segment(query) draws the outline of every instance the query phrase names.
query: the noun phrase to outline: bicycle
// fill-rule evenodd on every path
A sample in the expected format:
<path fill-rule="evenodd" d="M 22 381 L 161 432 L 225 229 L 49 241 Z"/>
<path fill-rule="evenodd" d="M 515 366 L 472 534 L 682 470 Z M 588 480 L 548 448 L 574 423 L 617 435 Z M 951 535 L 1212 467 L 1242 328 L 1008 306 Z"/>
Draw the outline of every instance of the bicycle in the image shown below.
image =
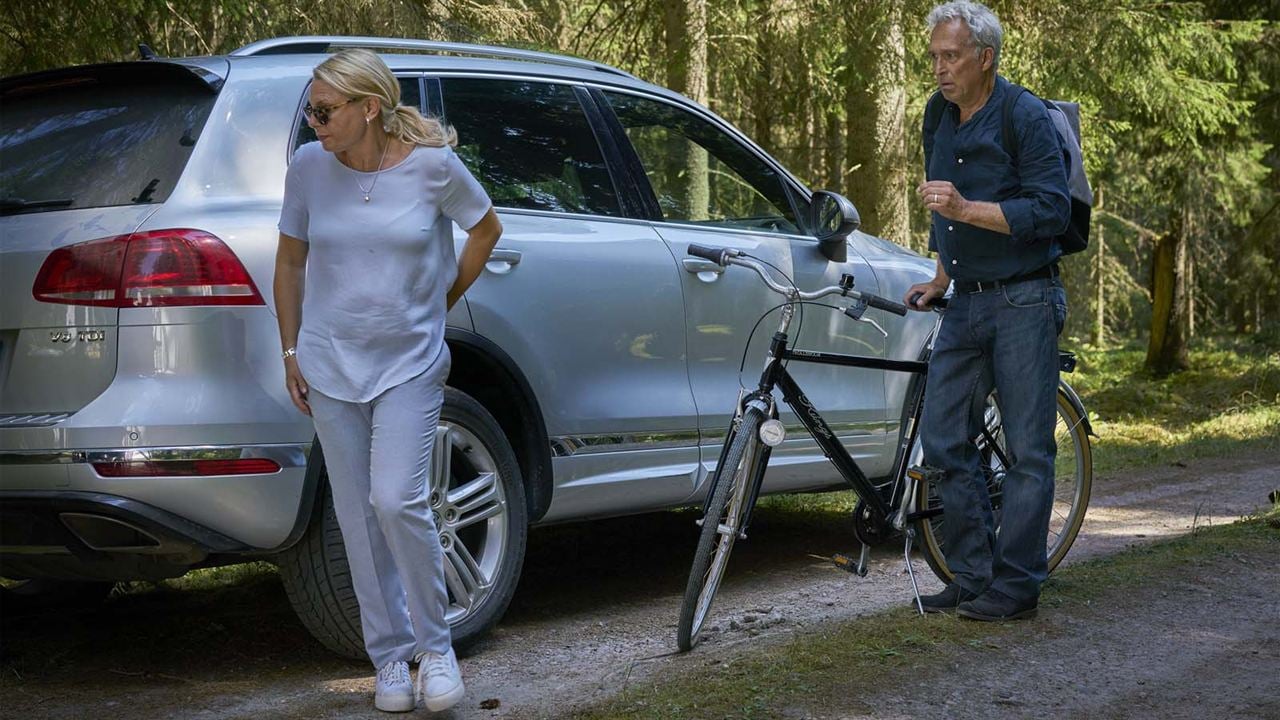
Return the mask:
<path fill-rule="evenodd" d="M 883 327 L 864 315 L 868 307 L 906 316 L 905 305 L 854 289 L 854 277 L 843 274 L 839 284 L 807 293 L 778 283 L 760 262 L 737 250 L 689 245 L 688 253 L 726 266 L 735 265 L 754 270 L 771 289 L 786 298 L 757 389 L 742 391 L 704 501 L 700 535 L 683 601 L 677 635 L 679 650 L 688 651 L 697 643 L 736 540 L 745 539 L 773 448 L 785 441 L 786 429 L 779 420 L 775 388 L 844 480 L 859 497 L 853 513 L 853 533 L 862 545 L 858 560 L 837 553 L 833 558 L 837 565 L 861 577 L 866 575 L 870 548 L 901 532 L 905 538 L 903 551 L 918 611 L 924 613 L 910 555 L 913 544 L 917 544 L 931 570 L 946 583 L 954 579 L 947 567 L 942 532 L 944 513 L 935 487 L 942 473 L 922 466 L 917 434 L 924 396 L 929 356 L 946 301 L 934 301 L 938 319 L 919 360 L 912 361 L 801 350 L 791 347 L 788 332 L 796 305 L 837 294 L 855 301 L 843 312 L 854 321 L 869 322 L 887 337 Z M 813 363 L 911 373 L 915 376 L 907 391 L 900 439 L 889 479 L 872 482 L 860 468 L 786 369 L 786 362 Z M 1062 561 L 1078 533 L 1088 505 L 1092 481 L 1091 430 L 1085 409 L 1070 385 L 1060 378 L 1057 399 L 1058 422 L 1055 431 L 1059 449 L 1056 467 L 1054 510 L 1046 543 L 1050 572 Z M 998 398 L 993 394 L 987 401 L 981 431 L 974 441 L 980 451 L 998 533 L 1004 472 L 1011 464 L 1005 448 Z M 1075 368 L 1074 354 L 1062 352 L 1059 369 L 1069 373 Z"/>

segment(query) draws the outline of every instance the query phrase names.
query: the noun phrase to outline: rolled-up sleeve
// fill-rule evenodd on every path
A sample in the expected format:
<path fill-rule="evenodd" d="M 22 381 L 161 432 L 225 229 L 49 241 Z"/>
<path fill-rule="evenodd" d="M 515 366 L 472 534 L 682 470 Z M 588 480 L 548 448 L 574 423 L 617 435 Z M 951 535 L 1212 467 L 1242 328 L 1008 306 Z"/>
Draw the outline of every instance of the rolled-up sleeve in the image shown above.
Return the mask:
<path fill-rule="evenodd" d="M 1057 237 L 1066 231 L 1070 218 L 1070 199 L 1068 194 L 1066 169 L 1056 130 L 1046 112 L 1042 110 L 1039 117 L 1028 118 L 1028 122 L 1014 124 L 1023 130 L 1019 137 L 1018 170 L 1022 188 L 1017 196 L 999 203 L 1014 240 L 1030 243 L 1038 239 Z"/>

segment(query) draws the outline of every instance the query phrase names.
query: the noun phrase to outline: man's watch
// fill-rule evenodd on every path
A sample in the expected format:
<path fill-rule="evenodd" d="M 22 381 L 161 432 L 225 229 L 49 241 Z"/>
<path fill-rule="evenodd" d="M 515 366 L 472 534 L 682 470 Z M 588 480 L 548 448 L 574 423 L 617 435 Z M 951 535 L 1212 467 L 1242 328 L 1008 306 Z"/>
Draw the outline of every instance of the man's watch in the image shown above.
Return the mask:
<path fill-rule="evenodd" d="M 297 355 L 296 347 L 290 347 L 282 352 L 282 360 L 287 359 L 293 357 Z"/>

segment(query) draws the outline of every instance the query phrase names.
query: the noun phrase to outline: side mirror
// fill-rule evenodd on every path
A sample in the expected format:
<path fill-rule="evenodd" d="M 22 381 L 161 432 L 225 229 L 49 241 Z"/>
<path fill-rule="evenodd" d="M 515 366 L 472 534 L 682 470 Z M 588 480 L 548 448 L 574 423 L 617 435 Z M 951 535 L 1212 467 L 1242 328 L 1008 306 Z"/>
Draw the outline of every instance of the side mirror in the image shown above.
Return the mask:
<path fill-rule="evenodd" d="M 809 207 L 808 224 L 819 243 L 819 251 L 831 262 L 845 262 L 847 258 L 847 237 L 860 226 L 860 215 L 852 202 L 839 194 L 827 191 L 818 191 L 813 194 Z"/>

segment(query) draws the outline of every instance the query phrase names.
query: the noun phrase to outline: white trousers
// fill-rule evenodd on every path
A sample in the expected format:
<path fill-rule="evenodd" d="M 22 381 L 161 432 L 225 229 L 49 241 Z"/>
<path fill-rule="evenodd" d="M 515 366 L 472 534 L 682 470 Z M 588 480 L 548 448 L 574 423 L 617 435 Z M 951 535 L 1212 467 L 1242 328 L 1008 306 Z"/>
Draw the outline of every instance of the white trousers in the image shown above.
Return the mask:
<path fill-rule="evenodd" d="M 447 347 L 424 373 L 364 403 L 351 403 L 328 397 L 312 388 L 309 397 L 316 431 L 323 448 L 338 523 L 344 540 L 353 583 L 360 610 L 366 650 L 377 669 L 392 661 L 407 661 L 424 652 L 446 654 L 452 643 L 444 612 L 448 602 L 440 540 L 429 506 L 431 456 L 451 360 Z"/>

